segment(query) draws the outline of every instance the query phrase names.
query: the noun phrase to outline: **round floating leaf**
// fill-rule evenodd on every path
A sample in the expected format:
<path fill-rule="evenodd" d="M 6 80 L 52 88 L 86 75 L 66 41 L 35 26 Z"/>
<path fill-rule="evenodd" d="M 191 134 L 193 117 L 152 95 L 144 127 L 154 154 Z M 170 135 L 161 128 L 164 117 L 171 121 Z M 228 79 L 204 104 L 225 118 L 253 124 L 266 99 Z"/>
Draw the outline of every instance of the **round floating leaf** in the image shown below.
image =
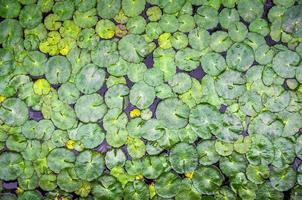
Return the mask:
<path fill-rule="evenodd" d="M 137 159 L 143 157 L 145 155 L 146 147 L 143 141 L 137 138 L 128 138 L 127 145 L 127 149 L 129 154 L 133 159 Z"/>
<path fill-rule="evenodd" d="M 272 187 L 279 191 L 286 191 L 290 189 L 295 185 L 296 181 L 296 173 L 290 166 L 286 166 L 282 168 L 274 168 L 269 178 L 271 183 Z"/>
<path fill-rule="evenodd" d="M 228 66 L 239 71 L 245 71 L 253 64 L 254 60 L 254 53 L 252 49 L 252 48 L 245 44 L 241 43 L 235 43 L 227 52 L 226 60 L 228 65 Z"/>
<path fill-rule="evenodd" d="M 82 152 L 77 156 L 75 164 L 75 171 L 78 177 L 83 180 L 91 181 L 96 179 L 100 176 L 101 176 L 105 167 L 104 163 L 104 159 L 102 155 L 96 152 L 94 152 L 86 150 L 87 151 Z"/>
<path fill-rule="evenodd" d="M 100 67 L 106 67 L 116 63 L 119 59 L 119 54 L 117 50 L 117 42 L 116 42 L 109 40 L 101 40 L 94 51 L 91 51 L 91 59 L 94 64 Z"/>
<path fill-rule="evenodd" d="M 245 85 L 244 85 L 246 81 L 244 77 L 240 72 L 227 70 L 228 71 L 226 71 L 220 75 L 218 77 L 215 82 L 215 88 L 219 96 L 223 97 L 225 99 L 234 99 L 240 96 L 244 93 L 245 89 Z"/>
<path fill-rule="evenodd" d="M 171 165 L 171 166 L 177 173 L 181 173 L 181 174 L 194 171 L 196 168 L 198 164 L 198 155 L 196 150 L 193 146 L 186 143 L 178 143 L 172 148 L 170 153 L 169 158 Z"/>
<path fill-rule="evenodd" d="M 140 132 L 142 133 L 142 137 L 147 140 L 150 141 L 154 141 L 159 139 L 164 135 L 166 131 L 165 128 L 161 122 L 162 121 L 160 121 L 156 119 L 151 119 L 147 121 L 142 125 Z"/>
<path fill-rule="evenodd" d="M 23 162 L 22 156 L 20 154 L 11 152 L 2 152 L 0 156 L 0 161 L 1 165 L 0 170 L 0 178 L 5 181 L 10 181 L 14 180 L 20 175 L 21 175 L 22 170 L 21 166 L 22 167 L 24 163 Z"/>
<path fill-rule="evenodd" d="M 177 194 L 179 189 L 181 185 L 181 179 L 179 179 L 179 177 L 173 173 L 169 172 L 166 173 L 161 175 L 157 180 L 155 184 L 155 190 L 158 195 L 163 198 L 172 198 Z"/>
<path fill-rule="evenodd" d="M 217 131 L 222 124 L 222 117 L 217 109 L 209 104 L 200 104 L 193 108 L 190 112 L 189 121 L 190 125 L 192 125 L 193 129 L 196 129 L 196 132 L 200 138 L 208 139 L 211 137 L 211 133 L 213 133 Z"/>
<path fill-rule="evenodd" d="M 224 178 L 220 171 L 215 167 L 212 166 L 206 167 L 201 166 L 194 172 L 192 180 L 193 181 L 193 185 L 196 189 L 198 191 L 203 194 L 213 194 L 217 191 L 218 191 L 224 180 Z"/>
<path fill-rule="evenodd" d="M 295 71 L 299 65 L 300 61 L 300 59 L 299 55 L 295 52 L 289 50 L 285 50 L 278 53 L 277 53 L 273 59 L 273 61 L 272 66 L 275 72 L 280 76 L 284 78 L 293 78 L 295 75 Z"/>
<path fill-rule="evenodd" d="M 176 98 L 169 98 L 160 102 L 157 107 L 156 114 L 157 119 L 162 120 L 163 124 L 169 128 L 182 128 L 186 126 L 188 122 L 189 113 L 190 111 L 188 107 L 181 101 Z"/>
<path fill-rule="evenodd" d="M 208 53 L 207 53 L 201 57 L 201 61 L 202 69 L 208 74 L 212 76 L 218 76 L 219 74 L 225 70 L 226 66 L 226 62 L 224 58 L 219 54 L 214 52 L 210 52 Z"/>
<path fill-rule="evenodd" d="M 226 157 L 222 157 L 219 164 L 220 168 L 224 174 L 230 177 L 233 177 L 240 172 L 245 172 L 247 163 L 245 158 L 244 156 L 234 152 L 230 156 Z"/>
<path fill-rule="evenodd" d="M 58 95 L 60 100 L 65 103 L 68 104 L 72 104 L 76 103 L 76 101 L 80 96 L 80 92 L 75 85 L 75 84 L 68 82 L 63 84 L 62 84 L 58 90 Z"/>
<path fill-rule="evenodd" d="M 20 23 L 24 28 L 28 28 L 30 29 L 34 28 L 41 22 L 42 18 L 42 13 L 38 6 L 37 6 L 33 4 L 31 5 L 26 5 L 21 11 L 19 17 Z"/>
<path fill-rule="evenodd" d="M 61 56 L 54 56 L 49 59 L 46 64 L 45 73 L 46 79 L 52 84 L 58 84 L 67 82 L 68 78 L 69 79 L 71 72 L 71 65 L 70 63 L 65 57 Z"/>
<path fill-rule="evenodd" d="M 126 85 L 118 84 L 117 85 L 113 85 L 113 86 L 109 88 L 105 94 L 105 99 L 106 105 L 110 108 L 117 108 L 121 109 L 124 107 L 125 101 L 125 97 L 127 97 L 129 93 L 129 89 Z"/>
<path fill-rule="evenodd" d="M 106 166 L 110 169 L 111 169 L 117 166 L 124 166 L 126 159 L 126 157 L 124 153 L 121 149 L 113 149 L 107 152 L 106 153 L 105 160 Z"/>
<path fill-rule="evenodd" d="M 118 46 L 119 52 L 122 58 L 129 62 L 135 63 L 139 63 L 142 59 L 142 57 L 146 56 L 148 52 L 147 49 L 147 44 L 145 40 L 142 36 L 130 34 L 122 38 L 119 42 Z"/>
<path fill-rule="evenodd" d="M 125 189 L 124 188 L 125 194 L 124 199 L 127 200 L 148 200 L 149 198 L 149 190 L 147 186 L 144 182 L 139 181 L 135 181 L 133 182 L 128 182 L 130 183 L 126 184 Z"/>
<path fill-rule="evenodd" d="M 146 4 L 145 0 L 123 0 L 122 3 L 122 7 L 124 11 L 127 16 L 132 17 L 139 15 L 144 9 L 145 7 L 145 2 Z"/>
<path fill-rule="evenodd" d="M 220 158 L 220 155 L 216 152 L 215 147 L 215 141 L 213 140 L 204 140 L 206 141 L 202 141 L 199 145 L 198 143 L 197 149 L 196 147 L 198 153 L 199 163 L 203 165 L 211 165 L 218 162 Z"/>
<path fill-rule="evenodd" d="M 56 101 L 56 102 L 53 103 L 50 117 L 55 126 L 63 130 L 66 130 L 71 128 L 77 123 L 76 116 L 75 112 L 74 111 L 71 107 L 66 104 L 64 104 L 61 102 Z"/>
<path fill-rule="evenodd" d="M 57 183 L 61 190 L 65 191 L 66 192 L 70 192 L 68 193 L 74 192 L 80 188 L 81 186 L 81 182 L 79 181 L 74 168 L 68 168 L 70 169 L 65 169 L 60 172 L 57 177 Z"/>
<path fill-rule="evenodd" d="M 73 152 L 63 148 L 55 148 L 57 149 L 53 149 L 49 154 L 47 158 L 47 161 L 49 169 L 56 173 L 59 173 L 61 170 L 72 167 L 74 166 L 75 156 Z"/>
<path fill-rule="evenodd" d="M 107 112 L 107 108 L 102 97 L 98 94 L 94 93 L 95 94 L 84 95 L 79 98 L 76 102 L 75 107 L 75 111 L 78 118 L 83 122 L 96 122 L 102 119 L 106 113 Z"/>
<path fill-rule="evenodd" d="M 274 157 L 274 150 L 273 145 L 268 137 L 265 137 L 267 136 L 256 134 L 258 135 L 252 135 L 251 138 L 251 146 L 249 150 L 246 155 L 247 158 L 249 162 L 250 163 L 254 165 L 266 164 L 270 164 L 273 161 Z"/>
<path fill-rule="evenodd" d="M 102 143 L 104 139 L 105 135 L 104 133 L 98 124 L 93 123 L 89 123 L 81 126 L 74 130 L 74 133 L 70 133 L 70 135 L 73 139 L 78 141 L 83 144 L 85 148 L 91 149 L 96 147 Z"/>
<path fill-rule="evenodd" d="M 103 18 L 109 19 L 112 18 L 117 15 L 120 9 L 121 5 L 121 0 L 105 0 L 101 1 L 98 1 L 97 7 L 98 15 L 102 17 Z"/>
<path fill-rule="evenodd" d="M 0 119 L 8 125 L 15 126 L 19 126 L 25 123 L 28 118 L 28 109 L 25 103 L 24 102 L 17 98 L 8 98 L 1 104 L 0 109 Z"/>
<path fill-rule="evenodd" d="M 95 92 L 99 90 L 102 86 L 105 80 L 105 72 L 101 69 L 92 64 L 88 64 L 77 74 L 76 79 L 76 85 L 79 90 L 83 93 L 86 94 L 90 94 Z"/>
<path fill-rule="evenodd" d="M 302 26 L 302 21 L 301 23 L 302 16 L 301 11 L 302 7 L 301 5 L 297 5 L 290 8 L 285 12 L 282 23 L 282 27 L 285 32 L 291 33 L 296 37 L 301 37 L 302 35 L 302 30 L 301 32 Z"/>
<path fill-rule="evenodd" d="M 123 195 L 123 191 L 122 186 L 114 177 L 105 175 L 98 179 L 99 184 L 94 184 L 91 193 L 96 197 L 102 199 L 112 199 L 121 200 Z"/>
<path fill-rule="evenodd" d="M 246 170 L 247 178 L 251 181 L 256 184 L 260 184 L 262 183 L 269 177 L 270 173 L 270 172 L 267 166 L 262 165 L 256 166 L 252 165 L 248 165 L 248 166 Z"/>
<path fill-rule="evenodd" d="M 182 94 L 189 90 L 192 86 L 192 81 L 190 76 L 184 73 L 178 73 L 174 75 L 171 80 L 168 81 L 169 84 L 174 92 L 178 94 Z"/>
<path fill-rule="evenodd" d="M 154 88 L 148 85 L 144 82 L 141 81 L 137 83 L 131 88 L 129 97 L 130 99 L 131 104 L 135 105 L 136 106 L 140 109 L 143 109 L 149 107 L 153 102 L 155 98 L 155 93 Z"/>

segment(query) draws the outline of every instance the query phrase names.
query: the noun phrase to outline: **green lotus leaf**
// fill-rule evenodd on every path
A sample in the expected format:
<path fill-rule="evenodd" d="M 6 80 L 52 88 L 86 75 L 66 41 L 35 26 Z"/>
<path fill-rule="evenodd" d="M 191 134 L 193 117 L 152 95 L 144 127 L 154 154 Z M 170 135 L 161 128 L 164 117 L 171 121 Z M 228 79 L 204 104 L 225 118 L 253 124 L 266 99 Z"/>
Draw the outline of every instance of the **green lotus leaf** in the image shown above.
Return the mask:
<path fill-rule="evenodd" d="M 195 107 L 191 110 L 189 118 L 189 122 L 196 131 L 199 137 L 206 139 L 208 139 L 211 137 L 211 133 L 213 133 L 217 131 L 222 124 L 222 117 L 216 108 L 208 104 L 200 104 Z"/>
<path fill-rule="evenodd" d="M 236 198 L 236 194 L 231 190 L 232 189 L 226 186 L 223 186 L 221 189 L 214 194 L 215 198 L 219 200 L 226 199 L 231 200 L 235 200 Z"/>
<path fill-rule="evenodd" d="M 141 180 L 141 176 L 143 172 L 143 167 L 142 160 L 144 159 L 133 159 L 131 160 L 127 160 L 125 164 L 125 168 L 128 174 L 134 177 L 139 180 L 140 178 Z"/>
<path fill-rule="evenodd" d="M 20 25 L 19 21 L 12 19 L 6 19 L 1 22 L 0 23 L 0 44 L 8 45 L 16 43 L 18 41 L 20 41 L 20 39 L 23 35 L 23 33 L 21 25 Z"/>
<path fill-rule="evenodd" d="M 266 180 L 269 176 L 269 172 L 270 174 L 268 167 L 263 165 L 253 166 L 255 165 L 248 165 L 246 170 L 247 178 L 251 181 L 256 184 L 261 184 L 265 182 L 265 178 Z"/>
<path fill-rule="evenodd" d="M 18 152 L 22 152 L 26 147 L 27 143 L 26 139 L 23 135 L 17 134 L 13 134 L 9 136 L 8 137 L 6 141 L 6 145 L 8 148 L 10 150 Z"/>
<path fill-rule="evenodd" d="M 149 107 L 153 102 L 155 98 L 155 93 L 154 88 L 141 81 L 137 83 L 131 88 L 129 97 L 130 99 L 131 104 L 132 104 L 136 106 L 140 109 L 143 109 Z"/>
<path fill-rule="evenodd" d="M 147 70 L 147 68 L 145 64 L 143 63 L 128 63 L 129 67 L 128 66 L 127 76 L 131 81 L 135 83 L 140 81 L 144 79 L 144 75 Z"/>
<path fill-rule="evenodd" d="M 228 66 L 239 71 L 245 71 L 253 64 L 254 58 L 254 54 L 252 48 L 244 44 L 240 43 L 235 43 L 227 52 L 226 60 L 228 65 Z"/>
<path fill-rule="evenodd" d="M 219 164 L 220 168 L 224 174 L 230 177 L 233 177 L 240 172 L 245 172 L 247 164 L 245 157 L 243 155 L 233 152 L 230 156 L 226 157 L 221 157 Z"/>
<path fill-rule="evenodd" d="M 70 106 L 59 101 L 55 101 L 52 105 L 52 109 L 50 115 L 51 120 L 55 126 L 63 130 L 66 130 L 71 128 L 77 123 L 76 116 L 75 112 L 74 111 Z"/>
<path fill-rule="evenodd" d="M 47 157 L 47 161 L 49 169 L 56 173 L 58 173 L 64 169 L 69 168 L 74 166 L 75 156 L 73 152 L 64 148 L 56 148 L 52 150 Z"/>
<path fill-rule="evenodd" d="M 99 21 L 98 21 L 96 25 L 96 29 L 95 27 L 96 32 L 99 36 L 100 38 L 105 39 L 110 39 L 114 36 L 115 32 L 115 24 L 111 21 L 107 19 L 103 19 Z"/>
<path fill-rule="evenodd" d="M 42 200 L 42 196 L 40 192 L 34 190 L 32 191 L 26 191 L 19 196 L 18 195 L 18 200 L 29 200 L 33 199 L 38 200 Z"/>
<path fill-rule="evenodd" d="M 65 103 L 68 104 L 72 104 L 76 103 L 76 102 L 80 95 L 80 93 L 75 84 L 68 82 L 63 84 L 62 84 L 58 90 L 58 95 L 60 100 Z"/>
<path fill-rule="evenodd" d="M 92 62 L 96 65 L 100 67 L 106 67 L 116 63 L 119 59 L 119 54 L 117 50 L 117 42 L 106 40 L 101 40 L 98 44 L 96 48 L 91 52 L 91 56 Z"/>
<path fill-rule="evenodd" d="M 13 126 L 19 126 L 25 123 L 28 118 L 28 109 L 25 103 L 19 99 L 17 98 L 8 98 L 1 104 L 0 109 L 0 119 L 8 125 Z"/>
<path fill-rule="evenodd" d="M 119 0 L 105 0 L 103 1 L 98 1 L 97 6 L 98 15 L 102 17 L 103 18 L 108 19 L 112 18 L 117 15 L 120 9 L 121 5 L 121 1 Z"/>
<path fill-rule="evenodd" d="M 142 163 L 143 167 L 143 176 L 149 179 L 157 179 L 168 167 L 169 169 L 169 165 L 166 158 L 162 156 L 156 157 L 158 156 L 149 156 L 145 158 Z"/>
<path fill-rule="evenodd" d="M 145 30 L 146 23 L 145 19 L 141 16 L 136 16 L 134 17 L 129 19 L 126 25 L 127 29 L 130 34 L 142 34 Z"/>
<path fill-rule="evenodd" d="M 171 172 L 167 172 L 167 173 L 162 174 L 157 180 L 155 184 L 155 190 L 157 194 L 161 197 L 166 198 L 173 198 L 178 192 L 179 187 L 180 189 L 181 184 L 181 180 L 178 176 Z"/>
<path fill-rule="evenodd" d="M 239 137 L 234 143 L 234 149 L 237 153 L 244 154 L 248 151 L 251 145 L 251 141 L 250 136 L 242 137 L 244 136 L 239 136 Z"/>
<path fill-rule="evenodd" d="M 98 181 L 101 184 L 97 184 L 93 185 L 91 193 L 97 198 L 109 200 L 121 200 L 123 195 L 123 190 L 121 185 L 115 178 L 111 176 L 106 175 L 99 178 Z"/>
<path fill-rule="evenodd" d="M 102 119 L 107 111 L 107 108 L 102 97 L 99 94 L 95 93 L 94 94 L 86 95 L 81 96 L 76 102 L 75 106 L 75 110 L 76 114 L 79 119 L 80 120 L 87 123 L 88 122 L 97 122 L 97 121 Z"/>
<path fill-rule="evenodd" d="M 216 52 L 220 53 L 226 51 L 232 46 L 233 42 L 227 33 L 223 31 L 217 31 L 212 34 L 210 38 L 210 48 Z"/>
<path fill-rule="evenodd" d="M 146 147 L 144 143 L 141 139 L 135 138 L 128 138 L 127 143 L 127 149 L 129 154 L 133 159 L 137 159 L 143 157 L 145 155 Z"/>
<path fill-rule="evenodd" d="M 164 14 L 161 18 L 159 22 L 159 24 L 163 32 L 170 33 L 176 32 L 178 28 L 178 18 L 177 20 L 176 16 L 172 15 Z"/>
<path fill-rule="evenodd" d="M 56 181 L 56 175 L 52 174 L 46 174 L 41 176 L 39 181 L 39 185 L 42 189 L 46 191 L 50 191 L 54 190 L 57 186 Z"/>
<path fill-rule="evenodd" d="M 180 173 L 184 173 L 191 172 L 195 170 L 198 164 L 198 155 L 196 149 L 191 145 L 184 143 L 179 143 L 175 145 L 171 150 L 169 158 L 171 165 L 171 166 L 176 172 Z"/>
<path fill-rule="evenodd" d="M 295 71 L 297 68 L 300 62 L 300 58 L 298 54 L 295 52 L 288 50 L 284 51 L 282 51 L 276 54 L 276 55 L 273 59 L 273 64 L 272 66 L 275 72 L 280 76 L 284 78 L 293 78 L 295 75 Z"/>
<path fill-rule="evenodd" d="M 52 134 L 50 139 L 52 143 L 55 147 L 64 147 L 69 138 L 68 139 L 68 135 L 66 131 L 59 130 L 55 130 Z"/>
<path fill-rule="evenodd" d="M 186 48 L 182 50 L 180 50 L 178 51 L 175 56 L 176 65 L 181 69 L 187 71 L 191 71 L 195 69 L 199 66 L 200 62 L 199 63 L 200 57 L 200 52 L 196 50 L 190 48 Z"/>
<path fill-rule="evenodd" d="M 15 67 L 13 65 L 13 52 L 11 50 L 2 48 L 0 50 L 0 57 L 1 61 L 0 65 L 1 67 L 0 74 L 1 76 L 5 76 L 7 75 L 13 71 Z"/>
<path fill-rule="evenodd" d="M 145 7 L 145 2 L 146 4 L 145 0 L 123 0 L 122 3 L 122 8 L 127 16 L 132 17 L 139 15 L 144 9 Z"/>
<path fill-rule="evenodd" d="M 155 126 L 157 121 L 155 119 L 153 123 L 152 120 L 147 121 L 147 122 L 145 121 L 141 118 L 138 117 L 136 118 L 131 119 L 127 125 L 127 131 L 129 134 L 129 136 L 139 138 L 143 136 L 144 134 L 148 134 L 149 129 L 153 129 L 153 132 L 157 133 L 153 126 L 155 123 Z M 147 129 L 143 130 L 143 126 L 147 127 L 145 128 Z M 160 133 L 160 132 L 158 133 L 159 135 Z M 147 123 L 149 124 L 146 124 Z"/>
<path fill-rule="evenodd" d="M 55 127 L 51 120 L 43 119 L 39 121 L 35 129 L 34 135 L 35 136 L 31 138 L 34 139 L 41 139 L 48 140 L 51 136 L 55 129 Z"/>
<path fill-rule="evenodd" d="M 293 6 L 286 11 L 282 22 L 282 29 L 286 32 L 291 33 L 296 37 L 301 37 L 302 35 L 302 30 L 301 32 L 302 25 L 301 21 L 302 17 L 301 11 L 302 7 L 301 5 L 295 5 L 297 6 Z"/>
<path fill-rule="evenodd" d="M 103 172 L 105 167 L 104 160 L 103 156 L 100 154 L 99 153 L 86 150 L 82 152 L 77 156 L 75 164 L 75 170 L 77 177 L 78 177 L 83 180 L 90 181 L 94 180 L 101 176 Z"/>
<path fill-rule="evenodd" d="M 240 0 L 238 3 L 238 11 L 241 17 L 247 22 L 251 22 L 257 18 L 260 18 L 262 15 L 263 10 L 258 8 L 262 8 L 262 2 L 259 0 L 252 1 L 246 0 Z"/>
<path fill-rule="evenodd" d="M 29 121 L 28 121 L 23 125 L 22 129 L 22 133 L 26 138 L 31 139 L 35 139 L 36 137 L 35 133 L 37 132 L 35 130 L 38 124 L 38 122 L 31 120 Z"/>
<path fill-rule="evenodd" d="M 229 29 L 232 24 L 236 24 L 240 20 L 238 11 L 236 9 L 227 7 L 225 8 L 223 8 L 219 14 L 219 22 L 222 27 L 226 29 Z M 226 2 L 231 1 L 233 0 L 224 0 Z"/>
<path fill-rule="evenodd" d="M 47 58 L 46 57 L 44 54 L 38 51 L 32 51 L 28 53 L 28 54 L 25 58 L 23 64 L 24 66 L 27 70 L 30 75 L 35 76 L 39 76 L 44 74 L 45 72 Z"/>
<path fill-rule="evenodd" d="M 200 28 L 196 28 L 191 31 L 190 31 L 188 36 L 189 40 L 189 43 L 193 49 L 199 50 L 203 50 L 207 48 L 210 44 L 210 34 L 205 30 Z"/>
<path fill-rule="evenodd" d="M 106 167 L 110 169 L 111 169 L 117 166 L 124 166 L 126 159 L 126 157 L 124 153 L 121 149 L 113 149 L 107 152 L 106 153 L 105 159 Z"/>
<path fill-rule="evenodd" d="M 223 97 L 225 99 L 234 99 L 240 96 L 244 93 L 245 89 L 245 87 L 244 85 L 246 81 L 244 76 L 240 72 L 227 70 L 229 71 L 226 71 L 220 75 L 218 77 L 215 82 L 216 90 L 219 96 Z"/>
<path fill-rule="evenodd" d="M 186 105 L 176 98 L 169 98 L 160 102 L 157 107 L 156 114 L 157 119 L 161 120 L 166 127 L 171 128 L 181 128 L 185 127 L 188 122 L 189 113 L 189 109 Z"/>
<path fill-rule="evenodd" d="M 145 40 L 142 36 L 130 34 L 124 37 L 119 41 L 118 46 L 119 52 L 122 58 L 129 62 L 135 63 L 139 63 L 142 59 L 142 57 L 146 56 L 147 52 L 148 54 L 147 48 L 147 44 Z"/>
<path fill-rule="evenodd" d="M 95 65 L 91 64 L 87 65 L 85 66 L 87 67 L 82 68 L 82 70 L 77 74 L 76 79 L 76 85 L 78 89 L 82 92 L 86 94 L 90 94 L 95 92 L 99 90 L 102 86 L 105 80 L 105 72 L 101 69 L 97 68 Z"/>
<path fill-rule="evenodd" d="M 46 64 L 45 73 L 46 78 L 51 84 L 55 84 L 64 83 L 69 79 L 71 71 L 71 65 L 70 63 L 65 57 L 61 56 L 54 56 L 49 59 Z"/>
<path fill-rule="evenodd" d="M 211 140 L 205 140 L 198 144 L 198 145 L 196 148 L 198 154 L 199 162 L 200 164 L 205 165 L 211 165 L 218 162 L 220 158 L 220 155 L 216 152 L 215 147 L 215 141 Z"/>
<path fill-rule="evenodd" d="M 251 146 L 249 150 L 246 154 L 247 159 L 249 162 L 250 163 L 254 165 L 257 165 L 264 164 L 262 165 L 269 164 L 273 161 L 274 157 L 274 150 L 273 145 L 269 138 L 267 136 L 258 134 L 256 135 L 252 135 L 251 138 Z"/>
<path fill-rule="evenodd" d="M 171 79 L 172 77 L 176 72 L 176 65 L 174 60 L 175 54 L 175 52 L 172 48 L 168 49 L 156 48 L 153 53 L 154 59 L 154 66 L 152 67 L 159 68 L 164 74 L 164 80 L 166 81 Z"/>
<path fill-rule="evenodd" d="M 245 114 L 249 116 L 255 116 L 262 111 L 263 108 L 261 96 L 254 91 L 247 91 L 240 97 L 239 98 L 239 102 L 240 110 Z"/>
<path fill-rule="evenodd" d="M 142 135 L 141 136 L 145 139 L 149 141 L 153 141 L 157 140 L 162 137 L 165 133 L 165 128 L 160 120 L 155 119 L 151 119 L 147 121 L 142 125 L 141 130 L 140 130 Z"/>
<path fill-rule="evenodd" d="M 211 52 L 207 53 L 201 57 L 201 61 L 202 69 L 208 74 L 212 76 L 217 76 L 223 72 L 226 68 L 226 62 L 224 58 L 219 54 L 214 52 Z"/>
<path fill-rule="evenodd" d="M 69 133 L 69 136 L 73 139 L 80 142 L 80 143 L 84 145 L 85 148 L 91 149 L 96 147 L 103 142 L 105 135 L 103 131 L 99 125 L 94 123 L 87 123 L 89 124 L 84 124 L 79 126 L 78 128 L 74 130 Z"/>
<path fill-rule="evenodd" d="M 124 199 L 127 200 L 148 200 L 149 198 L 149 190 L 147 186 L 144 182 L 138 181 L 137 181 L 132 182 L 134 183 L 130 182 L 125 185 L 124 194 Z"/>
<path fill-rule="evenodd" d="M 234 144 L 225 142 L 218 140 L 215 143 L 215 149 L 218 154 L 222 156 L 228 156 L 232 154 L 233 150 L 233 145 Z"/>
<path fill-rule="evenodd" d="M 24 28 L 28 28 L 30 29 L 35 28 L 40 22 L 41 24 L 42 18 L 42 13 L 38 7 L 36 5 L 32 4 L 33 5 L 28 5 L 24 6 L 20 12 L 19 18 L 20 22 L 20 23 Z"/>
<path fill-rule="evenodd" d="M 253 20 L 249 26 L 249 30 L 252 32 L 258 33 L 264 36 L 268 35 L 270 31 L 268 23 L 266 20 L 259 18 L 261 19 L 257 19 Z"/>
<path fill-rule="evenodd" d="M 232 24 L 230 24 L 229 29 L 229 36 L 233 41 L 237 42 L 241 42 L 245 40 L 248 34 L 248 29 L 244 23 L 240 22 L 236 22 Z"/>
<path fill-rule="evenodd" d="M 2 0 L 0 4 L 0 16 L 3 18 L 16 18 L 18 16 L 21 9 L 21 7 L 20 3 L 16 0 Z"/>
<path fill-rule="evenodd" d="M 74 11 L 74 5 L 73 1 L 69 0 L 65 0 L 67 1 L 60 1 L 55 3 L 52 9 L 53 13 L 59 16 L 61 21 L 64 21 L 72 18 Z"/>
<path fill-rule="evenodd" d="M 274 159 L 272 163 L 275 167 L 281 168 L 288 164 L 290 164 L 294 161 L 295 157 L 295 144 L 292 140 L 285 138 L 283 138 L 279 137 L 281 138 L 276 138 L 273 142 L 275 153 Z"/>
<path fill-rule="evenodd" d="M 278 137 L 282 135 L 283 135 L 283 130 L 284 126 L 280 120 L 278 120 L 277 116 L 274 114 L 270 112 L 264 112 L 262 113 L 261 113 L 252 120 L 249 127 L 248 132 L 251 134 L 258 134 L 267 135 L 273 137 Z"/>
<path fill-rule="evenodd" d="M 110 108 L 117 108 L 122 109 L 125 105 L 125 97 L 127 97 L 129 93 L 129 89 L 127 86 L 120 84 L 116 84 L 118 85 L 113 85 L 113 86 L 109 88 L 105 94 L 105 99 L 106 105 Z"/>
<path fill-rule="evenodd" d="M 236 115 L 229 114 L 225 114 L 224 116 L 223 114 L 223 125 L 219 130 L 214 132 L 213 134 L 218 138 L 223 141 L 230 142 L 237 140 L 244 129 L 242 122 Z"/>
<path fill-rule="evenodd" d="M 108 111 L 105 115 L 103 119 L 103 125 L 104 129 L 108 132 L 118 132 L 119 129 L 123 129 L 127 127 L 126 126 L 128 121 L 127 115 L 119 109 L 115 108 L 108 110 Z"/>
<path fill-rule="evenodd" d="M 152 68 L 147 70 L 146 70 L 143 76 L 144 82 L 145 82 L 149 85 L 152 86 L 156 87 L 154 86 L 158 86 L 162 84 L 163 84 L 164 78 L 164 73 L 158 68 Z"/>
<path fill-rule="evenodd" d="M 81 182 L 78 178 L 77 176 L 74 168 L 68 168 L 66 169 L 62 169 L 64 170 L 60 171 L 57 177 L 57 184 L 60 188 L 62 190 L 71 193 L 69 192 L 74 192 L 81 188 Z"/>
<path fill-rule="evenodd" d="M 171 80 L 168 81 L 168 82 L 172 89 L 175 93 L 182 94 L 189 90 L 192 86 L 192 81 L 189 75 L 188 75 L 184 73 L 178 73 L 174 75 Z"/>
<path fill-rule="evenodd" d="M 28 177 L 20 177 L 18 180 L 19 187 L 25 190 L 32 190 L 37 188 L 39 183 L 39 177 L 34 173 L 32 176 Z"/>
<path fill-rule="evenodd" d="M 212 7 L 208 6 L 202 6 L 197 9 L 197 13 L 194 17 L 196 23 L 198 27 L 205 29 L 211 29 L 217 26 L 218 22 L 218 11 Z"/>
<path fill-rule="evenodd" d="M 119 77 L 123 76 L 127 74 L 128 70 L 129 63 L 123 59 L 121 58 L 120 58 L 117 63 L 110 65 L 107 67 L 107 70 L 109 74 L 114 76 Z"/>
<path fill-rule="evenodd" d="M 22 167 L 24 163 L 24 162 L 21 155 L 17 153 L 11 152 L 2 152 L 0 155 L 0 162 L 2 166 L 0 169 L 0 178 L 5 181 L 10 181 L 14 180 L 20 176 L 22 172 Z"/>
<path fill-rule="evenodd" d="M 284 194 L 281 192 L 274 189 L 268 181 L 266 182 L 260 186 L 257 192 L 257 198 L 261 199 L 265 199 L 269 198 L 274 199 L 282 199 L 284 198 Z"/>
<path fill-rule="evenodd" d="M 272 187 L 279 191 L 286 191 L 290 189 L 295 186 L 296 180 L 296 173 L 290 166 L 286 166 L 282 168 L 273 168 L 273 170 L 271 173 L 270 177 L 269 177 Z"/>
<path fill-rule="evenodd" d="M 193 181 L 193 185 L 196 189 L 198 191 L 202 194 L 213 194 L 217 191 L 218 191 L 224 180 L 224 178 L 220 171 L 215 167 L 211 166 L 207 167 L 201 166 L 194 172 L 192 180 Z"/>
<path fill-rule="evenodd" d="M 28 140 L 27 143 L 26 148 L 21 153 L 24 159 L 26 160 L 33 161 L 37 159 L 40 155 L 41 149 L 42 148 L 41 145 L 40 141 L 36 140 Z"/>

